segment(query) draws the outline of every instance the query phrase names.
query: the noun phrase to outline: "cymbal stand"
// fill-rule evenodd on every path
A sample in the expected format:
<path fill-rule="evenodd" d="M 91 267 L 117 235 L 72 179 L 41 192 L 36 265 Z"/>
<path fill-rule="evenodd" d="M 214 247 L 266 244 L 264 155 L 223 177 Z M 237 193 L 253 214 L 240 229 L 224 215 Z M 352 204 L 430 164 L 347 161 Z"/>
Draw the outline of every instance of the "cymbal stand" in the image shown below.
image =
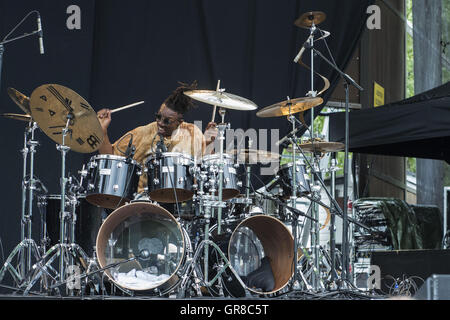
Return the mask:
<path fill-rule="evenodd" d="M 311 54 L 316 53 L 320 58 L 326 62 L 335 70 L 339 73 L 344 82 L 345 96 L 345 148 L 344 171 L 344 192 L 343 219 L 342 249 L 343 259 L 342 278 L 348 281 L 351 281 L 351 277 L 349 267 L 350 267 L 349 254 L 349 243 L 348 238 L 349 230 L 348 203 L 348 173 L 349 151 L 349 86 L 352 85 L 360 91 L 365 90 L 360 86 L 347 74 L 340 70 L 337 65 L 329 60 L 319 51 L 314 48 L 311 48 Z"/>
<path fill-rule="evenodd" d="M 51 277 L 54 281 L 58 281 L 62 282 L 66 275 L 69 276 L 70 267 L 74 267 L 74 258 L 81 259 L 88 262 L 89 258 L 79 245 L 74 242 L 74 231 L 66 233 L 66 220 L 72 219 L 76 219 L 75 211 L 77 203 L 76 197 L 68 201 L 72 212 L 66 212 L 66 204 L 67 206 L 66 197 L 66 185 L 69 180 L 66 176 L 66 155 L 71 148 L 65 145 L 65 138 L 70 130 L 68 128 L 73 116 L 70 112 L 67 116 L 66 126 L 62 130 L 62 143 L 56 147 L 61 154 L 61 178 L 60 182 L 61 186 L 60 218 L 59 243 L 50 248 L 38 263 L 32 267 L 35 269 L 39 268 L 25 291 L 25 295 L 29 291 L 37 280 L 44 274 Z M 57 274 L 53 277 L 48 270 L 53 271 L 52 263 L 59 257 Z M 67 287 L 68 293 L 73 296 L 73 289 Z M 74 221 L 72 225 L 72 231 L 75 223 Z"/>
<path fill-rule="evenodd" d="M 41 258 L 39 249 L 32 237 L 32 218 L 34 191 L 36 188 L 35 184 L 37 180 L 34 177 L 34 156 L 36 152 L 35 148 L 40 144 L 34 138 L 35 131 L 38 127 L 36 122 L 30 121 L 25 129 L 24 138 L 24 147 L 21 151 L 23 156 L 23 169 L 22 192 L 21 225 L 21 241 L 13 250 L 0 271 L 0 282 L 3 280 L 6 270 L 10 272 L 16 283 L 21 286 L 26 285 L 26 277 L 31 269 L 31 263 L 33 256 L 38 262 Z M 29 153 L 30 154 L 29 179 L 27 182 L 27 158 Z M 18 264 L 17 269 L 11 264 L 16 255 L 18 255 Z M 26 208 L 27 198 L 27 187 L 28 189 L 28 212 Z M 27 139 L 30 135 L 30 140 Z"/>
<path fill-rule="evenodd" d="M 336 231 L 335 224 L 335 214 L 330 214 L 330 225 L 329 229 L 330 233 L 330 255 L 331 259 L 330 264 L 331 269 L 330 276 L 330 282 L 333 287 L 337 279 L 336 266 L 336 244 L 335 235 Z M 331 165 L 330 169 L 331 173 L 331 197 L 335 199 L 336 193 L 335 195 L 336 187 L 336 167 L 337 163 L 336 158 L 336 152 L 332 152 L 331 161 Z"/>
<path fill-rule="evenodd" d="M 210 220 L 214 215 L 214 209 L 217 208 L 217 233 L 221 235 L 222 208 L 226 208 L 226 204 L 223 200 L 223 175 L 224 159 L 223 154 L 225 135 L 225 130 L 230 126 L 224 122 L 225 114 L 225 109 L 220 107 L 219 112 L 222 119 L 221 123 L 217 125 L 219 133 L 218 137 L 220 145 L 220 157 L 218 165 L 218 178 L 215 178 L 215 174 L 213 174 L 214 178 L 210 177 L 209 184 L 210 196 L 205 196 L 202 194 L 200 200 L 201 204 L 200 208 L 204 208 L 206 221 L 205 226 L 205 255 L 204 259 L 205 273 L 205 278 L 208 282 L 209 247 L 208 248 L 209 238 L 209 226 Z M 217 190 L 218 197 L 214 196 Z M 216 190 L 216 183 L 218 183 L 218 187 Z"/>
<path fill-rule="evenodd" d="M 311 285 L 307 281 L 302 271 L 299 267 L 298 262 L 298 237 L 299 237 L 297 233 L 298 229 L 298 215 L 292 210 L 287 209 L 291 212 L 292 222 L 292 230 L 294 242 L 294 259 L 293 257 L 294 274 L 292 286 L 296 286 L 303 282 L 308 290 L 312 289 Z M 291 208 L 297 209 L 297 185 L 295 179 L 292 179 L 291 184 L 292 195 L 290 196 Z M 295 143 L 297 139 L 295 133 L 290 139 L 293 147 L 292 152 L 293 175 L 295 178 L 295 174 L 297 171 L 297 161 Z M 287 97 L 287 104 L 289 107 L 289 113 L 288 120 L 292 125 L 292 132 L 295 132 L 296 128 L 296 121 L 295 117 L 291 112 L 291 108 L 292 104 L 289 97 Z"/>

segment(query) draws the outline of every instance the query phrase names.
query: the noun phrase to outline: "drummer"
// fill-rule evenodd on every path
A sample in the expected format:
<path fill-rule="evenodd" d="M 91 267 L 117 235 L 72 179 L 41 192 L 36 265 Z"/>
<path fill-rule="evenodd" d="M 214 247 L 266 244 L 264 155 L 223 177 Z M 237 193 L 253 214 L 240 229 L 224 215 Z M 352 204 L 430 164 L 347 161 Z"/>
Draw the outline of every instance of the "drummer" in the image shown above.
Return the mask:
<path fill-rule="evenodd" d="M 204 135 L 196 125 L 184 121 L 184 114 L 192 110 L 195 106 L 192 99 L 184 94 L 184 91 L 195 90 L 197 86 L 196 81 L 190 85 L 181 83 L 164 101 L 155 115 L 155 121 L 143 126 L 140 126 L 128 132 L 112 144 L 109 139 L 107 131 L 112 119 L 110 109 L 103 109 L 98 111 L 97 115 L 104 134 L 104 139 L 102 144 L 99 149 L 99 154 L 110 154 L 123 156 L 132 137 L 132 143 L 135 147 L 135 153 L 133 159 L 141 164 L 145 164 L 146 159 L 157 151 L 157 146 L 160 152 L 161 141 L 163 142 L 167 152 L 177 152 L 187 154 L 195 158 L 200 159 L 204 154 L 207 146 L 214 141 L 217 134 L 216 124 L 213 122 L 208 123 Z M 139 181 L 138 189 L 138 193 L 142 193 L 147 185 L 147 175 L 142 175 Z"/>

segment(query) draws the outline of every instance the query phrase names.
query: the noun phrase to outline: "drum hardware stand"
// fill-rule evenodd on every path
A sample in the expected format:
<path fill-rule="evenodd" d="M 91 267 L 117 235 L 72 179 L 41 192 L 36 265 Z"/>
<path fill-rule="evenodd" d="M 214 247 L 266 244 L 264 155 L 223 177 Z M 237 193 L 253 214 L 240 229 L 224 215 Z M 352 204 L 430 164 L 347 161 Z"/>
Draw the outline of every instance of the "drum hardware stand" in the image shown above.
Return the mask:
<path fill-rule="evenodd" d="M 305 156 L 305 161 L 311 169 L 312 174 L 317 180 L 321 185 L 326 193 L 328 198 L 329 198 L 331 203 L 330 208 L 331 217 L 337 213 L 342 219 L 343 215 L 343 211 L 335 199 L 331 194 L 320 175 L 309 162 Z M 371 229 L 358 221 L 352 218 L 347 217 L 348 221 L 359 226 L 360 227 L 370 231 Z M 347 279 L 343 277 L 344 270 L 342 272 L 340 281 L 338 281 L 341 286 Z M 305 196 L 307 198 L 313 201 L 318 201 L 311 198 L 312 197 Z M 342 260 L 346 259 L 342 251 Z M 303 154 L 303 152 L 299 145 L 298 147 Z M 343 267 L 344 269 L 344 261 L 342 261 Z"/>
<path fill-rule="evenodd" d="M 88 257 L 81 247 L 75 243 L 71 233 L 69 233 L 69 239 L 67 238 L 66 231 L 66 219 L 72 215 L 65 210 L 66 206 L 66 185 L 69 180 L 65 175 L 66 154 L 71 148 L 65 145 L 65 138 L 69 131 L 68 127 L 74 115 L 70 113 L 67 116 L 66 126 L 62 130 L 62 141 L 61 145 L 57 145 L 57 149 L 61 154 L 61 192 L 60 215 L 60 236 L 59 243 L 50 248 L 38 263 L 33 266 L 35 270 L 35 274 L 26 289 L 24 294 L 27 294 L 37 280 L 44 274 L 51 277 L 47 269 L 54 270 L 51 265 L 55 259 L 59 256 L 59 266 L 58 273 L 55 278 L 60 280 L 64 279 L 65 273 L 65 266 L 73 266 L 74 258 L 76 257 L 84 259 L 84 261 L 88 261 Z M 69 294 L 73 296 L 73 290 L 69 288 Z M 72 203 L 73 213 L 76 205 Z M 39 271 L 35 269 L 39 267 Z M 47 282 L 45 278 L 43 282 Z"/>
<path fill-rule="evenodd" d="M 348 155 L 349 151 L 349 85 L 351 84 L 360 91 L 365 90 L 360 86 L 349 76 L 340 70 L 336 64 L 330 61 L 322 55 L 319 51 L 312 47 L 311 50 L 312 50 L 311 54 L 314 52 L 319 56 L 340 74 L 341 78 L 344 80 L 345 96 L 345 149 L 344 172 L 344 191 L 343 220 L 342 248 L 343 260 L 342 278 L 346 280 L 350 281 L 349 266 L 349 256 L 348 225 L 349 221 L 347 212 L 348 210 L 347 206 L 348 198 L 348 163 L 349 159 Z"/>
<path fill-rule="evenodd" d="M 24 133 L 24 147 L 21 151 L 23 158 L 22 202 L 21 219 L 21 241 L 13 250 L 0 271 L 0 283 L 2 280 L 7 269 L 10 272 L 15 281 L 20 287 L 28 284 L 27 276 L 31 269 L 31 263 L 33 256 L 38 262 L 41 258 L 39 248 L 32 238 L 32 218 L 34 191 L 36 188 L 35 184 L 38 180 L 34 178 L 34 155 L 36 152 L 35 147 L 39 145 L 38 141 L 33 140 L 35 131 L 38 127 L 36 122 L 30 121 Z M 26 182 L 27 160 L 28 153 L 30 153 L 29 180 Z M 19 263 L 16 269 L 11 263 L 17 254 Z M 26 191 L 28 187 L 28 212 L 26 212 Z M 31 135 L 31 139 L 28 141 L 28 135 Z"/>
<path fill-rule="evenodd" d="M 188 282 L 189 276 L 194 272 L 196 267 L 198 268 L 196 261 L 198 260 L 202 247 L 211 245 L 216 249 L 220 256 L 224 261 L 224 263 L 220 263 L 218 267 L 218 271 L 214 278 L 209 281 L 208 282 L 207 271 L 210 265 L 206 266 L 205 264 L 205 274 L 202 280 L 203 284 L 207 287 L 210 287 L 220 278 L 228 267 L 240 284 L 244 290 L 246 297 L 251 298 L 252 296 L 249 292 L 247 287 L 232 266 L 231 263 L 223 252 L 213 241 L 209 240 L 203 240 L 199 245 L 192 259 L 188 262 L 186 267 L 183 273 L 182 280 L 180 286 L 182 291 L 185 292 Z"/>
<path fill-rule="evenodd" d="M 335 221 L 335 214 L 331 214 L 329 231 L 330 231 L 330 262 L 331 273 L 330 284 L 333 288 L 337 286 L 335 282 L 338 277 L 336 270 L 336 258 L 335 254 L 336 254 L 335 248 L 336 248 L 335 236 L 336 232 Z M 331 197 L 335 199 L 336 197 L 336 167 L 337 163 L 336 158 L 336 152 L 332 152 L 331 165 L 330 169 L 331 173 Z"/>

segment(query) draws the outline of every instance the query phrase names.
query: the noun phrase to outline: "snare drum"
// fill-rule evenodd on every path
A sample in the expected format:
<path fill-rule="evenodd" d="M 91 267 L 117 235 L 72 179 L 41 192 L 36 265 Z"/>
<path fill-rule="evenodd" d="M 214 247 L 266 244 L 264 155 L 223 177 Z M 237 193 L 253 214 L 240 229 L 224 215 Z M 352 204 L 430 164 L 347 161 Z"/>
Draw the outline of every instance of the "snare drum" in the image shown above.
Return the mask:
<path fill-rule="evenodd" d="M 155 201 L 163 203 L 171 203 L 189 201 L 193 196 L 193 178 L 190 169 L 194 164 L 193 158 L 183 153 L 171 152 L 161 153 L 160 156 L 153 155 L 149 157 L 146 164 L 148 179 L 148 190 L 150 198 Z"/>
<path fill-rule="evenodd" d="M 105 208 L 114 209 L 133 199 L 137 191 L 138 183 L 141 173 L 141 166 L 134 160 L 120 156 L 103 154 L 97 155 L 91 158 L 87 166 L 87 183 L 86 200 L 94 205 Z"/>
<path fill-rule="evenodd" d="M 307 173 L 306 166 L 303 160 L 296 160 L 296 173 L 293 172 L 293 163 L 288 163 L 281 166 L 277 174 L 280 178 L 281 182 L 281 186 L 283 189 L 285 199 L 287 197 L 293 196 L 292 191 L 292 185 L 295 184 L 297 189 L 297 194 L 296 196 L 300 197 L 303 195 L 307 195 L 311 193 L 310 179 Z"/>
<path fill-rule="evenodd" d="M 238 185 L 238 181 L 236 169 L 233 162 L 233 157 L 228 154 L 223 154 L 223 179 L 222 200 L 228 200 L 233 198 L 239 195 L 240 191 Z M 209 177 L 216 181 L 214 188 L 215 190 L 219 190 L 219 183 L 218 179 L 219 173 L 220 154 L 205 155 L 202 160 L 203 167 L 207 169 Z M 216 191 L 216 195 L 219 193 Z"/>

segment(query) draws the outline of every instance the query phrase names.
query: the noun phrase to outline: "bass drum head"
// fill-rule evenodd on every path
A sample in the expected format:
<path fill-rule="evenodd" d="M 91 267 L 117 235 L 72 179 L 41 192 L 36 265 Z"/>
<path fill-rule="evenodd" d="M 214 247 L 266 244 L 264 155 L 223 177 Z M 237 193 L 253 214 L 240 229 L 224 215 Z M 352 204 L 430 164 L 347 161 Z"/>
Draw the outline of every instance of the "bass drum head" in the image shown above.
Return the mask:
<path fill-rule="evenodd" d="M 99 230 L 96 242 L 97 258 L 101 268 L 113 266 L 104 271 L 110 280 L 120 287 L 134 291 L 156 290 L 161 292 L 171 287 L 178 281 L 177 271 L 185 260 L 186 244 L 185 233 L 171 213 L 160 206 L 146 202 L 134 202 L 117 209 L 106 218 Z"/>
<path fill-rule="evenodd" d="M 230 229 L 234 226 L 224 226 L 225 231 L 218 235 L 216 226 L 212 231 L 212 236 L 223 250 L 227 250 L 228 258 L 232 267 L 243 281 L 247 289 L 258 294 L 272 294 L 277 292 L 284 288 L 293 276 L 294 245 L 294 241 L 291 233 L 282 222 L 275 218 L 267 215 L 255 215 L 244 220 L 238 224 L 233 230 L 230 237 Z M 242 287 L 231 272 L 226 272 L 226 276 L 222 278 L 227 291 L 234 297 L 243 297 L 245 293 Z M 215 255 L 211 258 L 214 260 Z"/>

